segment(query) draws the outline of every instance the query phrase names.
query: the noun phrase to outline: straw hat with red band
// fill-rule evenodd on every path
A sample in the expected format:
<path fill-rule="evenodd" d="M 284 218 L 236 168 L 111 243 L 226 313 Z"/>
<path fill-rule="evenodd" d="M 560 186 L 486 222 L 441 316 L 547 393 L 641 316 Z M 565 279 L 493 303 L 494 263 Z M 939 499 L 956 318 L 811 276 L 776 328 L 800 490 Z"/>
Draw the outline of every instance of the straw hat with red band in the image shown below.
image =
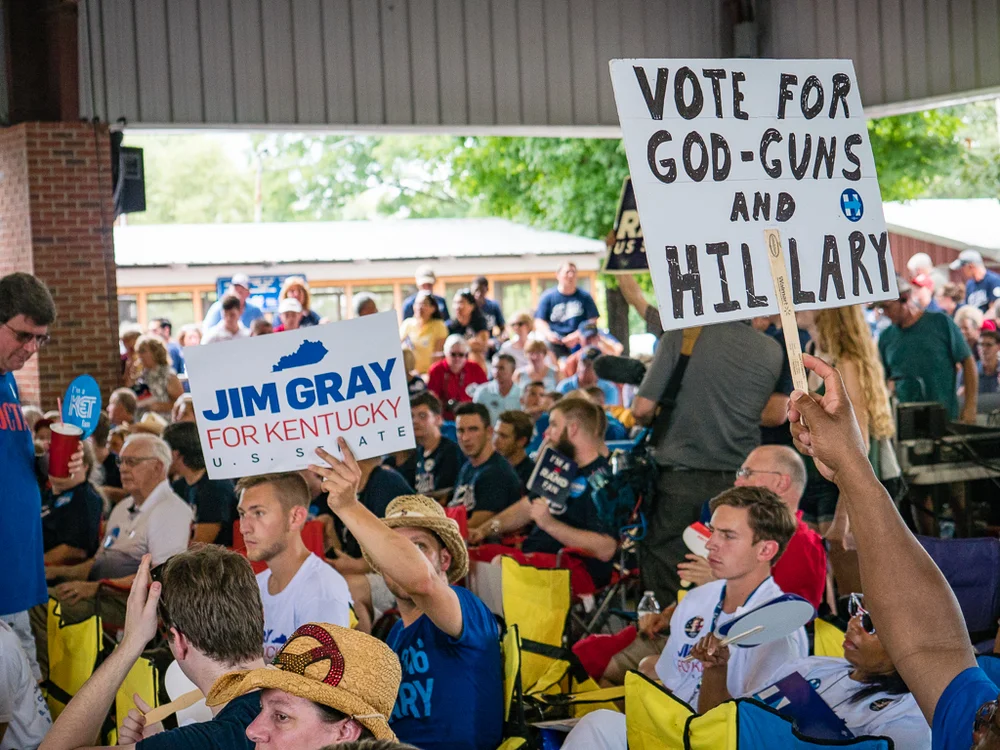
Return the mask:
<path fill-rule="evenodd" d="M 383 522 L 391 528 L 422 528 L 435 534 L 450 552 L 452 559 L 448 572 L 448 579 L 451 584 L 462 579 L 468 572 L 468 552 L 456 521 L 447 517 L 439 503 L 425 495 L 404 495 L 396 498 L 388 505 Z M 378 566 L 363 547 L 362 552 L 366 560 L 376 574 L 380 572 Z"/>
<path fill-rule="evenodd" d="M 384 643 L 361 632 L 326 623 L 309 623 L 298 628 L 276 655 L 271 665 L 263 668 L 226 674 L 216 681 L 206 697 L 207 706 L 217 706 L 256 689 L 276 689 L 334 709 L 358 722 L 379 739 L 396 740 L 395 735 L 387 724 L 396 700 L 401 678 L 401 667 L 396 654 Z"/>

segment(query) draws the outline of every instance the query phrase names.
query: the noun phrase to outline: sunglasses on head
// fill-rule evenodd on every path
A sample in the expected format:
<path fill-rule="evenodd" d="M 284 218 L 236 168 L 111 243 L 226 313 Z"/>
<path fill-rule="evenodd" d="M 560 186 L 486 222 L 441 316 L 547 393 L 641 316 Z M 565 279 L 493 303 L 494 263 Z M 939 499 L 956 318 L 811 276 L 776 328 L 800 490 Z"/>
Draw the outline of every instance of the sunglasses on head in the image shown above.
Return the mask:
<path fill-rule="evenodd" d="M 870 635 L 874 635 L 876 632 L 871 616 L 864 607 L 864 599 L 863 594 L 851 593 L 848 603 L 848 614 L 852 619 L 856 616 L 860 616 L 860 623 L 863 629 Z"/>

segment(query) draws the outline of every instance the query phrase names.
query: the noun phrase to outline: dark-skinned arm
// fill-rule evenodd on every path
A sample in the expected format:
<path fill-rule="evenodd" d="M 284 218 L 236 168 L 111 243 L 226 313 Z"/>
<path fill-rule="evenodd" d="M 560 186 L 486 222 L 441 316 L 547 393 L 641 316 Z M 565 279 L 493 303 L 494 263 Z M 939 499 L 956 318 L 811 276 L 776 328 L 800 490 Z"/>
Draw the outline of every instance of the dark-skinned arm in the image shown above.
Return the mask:
<path fill-rule="evenodd" d="M 788 415 L 797 449 L 813 457 L 822 475 L 839 486 L 841 503 L 845 503 L 855 537 L 866 604 L 885 649 L 931 725 L 935 708 L 944 690 L 960 672 L 977 665 L 960 607 L 944 576 L 904 523 L 891 499 L 875 475 L 866 455 L 863 440 L 840 374 L 820 359 L 804 354 L 803 363 L 824 380 L 825 396 L 793 392 Z"/>

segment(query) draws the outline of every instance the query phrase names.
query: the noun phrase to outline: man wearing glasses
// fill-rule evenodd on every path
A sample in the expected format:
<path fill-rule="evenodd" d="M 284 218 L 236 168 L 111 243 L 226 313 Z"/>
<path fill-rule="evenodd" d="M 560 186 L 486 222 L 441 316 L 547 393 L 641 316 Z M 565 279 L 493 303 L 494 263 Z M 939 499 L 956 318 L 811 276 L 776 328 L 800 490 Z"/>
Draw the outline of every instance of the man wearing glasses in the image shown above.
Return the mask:
<path fill-rule="evenodd" d="M 119 457 L 122 485 L 130 495 L 112 508 L 100 547 L 95 557 L 76 565 L 47 567 L 46 576 L 54 585 L 50 592 L 61 604 L 63 621 L 71 623 L 83 621 L 98 611 L 106 625 L 124 623 L 125 600 L 114 596 L 96 597 L 102 582 L 124 589 L 131 585 L 143 556 L 149 554 L 155 566 L 187 548 L 193 516 L 192 508 L 171 490 L 166 476 L 173 459 L 171 449 L 162 439 L 150 434 L 134 434 L 127 439 Z M 32 609 L 31 620 L 44 673 L 46 667 L 46 613 L 44 605 Z"/>
<path fill-rule="evenodd" d="M 29 609 L 47 600 L 44 572 L 40 490 L 36 473 L 32 435 L 21 410 L 18 387 L 14 376 L 48 340 L 48 326 L 55 320 L 55 307 L 50 293 L 41 281 L 27 273 L 14 273 L 0 279 L 0 472 L 4 478 L 0 485 L 0 505 L 3 509 L 3 521 L 0 525 L 0 568 L 5 572 L 0 578 L 0 619 L 8 623 L 17 635 L 28 657 L 35 677 L 39 677 L 28 614 Z"/>

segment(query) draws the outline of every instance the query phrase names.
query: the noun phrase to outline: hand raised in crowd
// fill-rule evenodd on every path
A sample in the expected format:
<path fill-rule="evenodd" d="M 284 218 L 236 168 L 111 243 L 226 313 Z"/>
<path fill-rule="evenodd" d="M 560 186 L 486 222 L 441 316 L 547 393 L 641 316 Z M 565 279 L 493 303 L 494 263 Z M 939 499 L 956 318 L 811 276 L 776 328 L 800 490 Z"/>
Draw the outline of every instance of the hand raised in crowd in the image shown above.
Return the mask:
<path fill-rule="evenodd" d="M 716 580 L 713 574 L 706 558 L 690 553 L 685 555 L 686 561 L 678 564 L 677 568 L 679 577 L 684 581 L 697 585 L 702 585 Z"/>
<path fill-rule="evenodd" d="M 121 647 L 134 651 L 137 656 L 156 635 L 158 624 L 158 606 L 162 587 L 159 582 L 151 582 L 151 556 L 147 553 L 143 557 L 132 584 L 128 599 L 122 641 Z"/>
<path fill-rule="evenodd" d="M 706 669 L 720 667 L 727 667 L 730 656 L 730 651 L 728 645 L 723 645 L 720 639 L 714 633 L 710 633 L 699 640 L 690 654 L 693 658 L 701 662 Z"/>
<path fill-rule="evenodd" d="M 146 726 L 145 714 L 153 709 L 136 693 L 133 698 L 136 708 L 130 709 L 119 728 L 118 735 L 118 744 L 123 746 L 134 744 L 164 730 L 161 722 Z"/>
<path fill-rule="evenodd" d="M 81 601 L 94 598 L 100 586 L 100 582 L 80 581 L 71 581 L 60 584 L 54 588 L 58 599 L 63 603 L 67 605 L 73 605 Z"/>
<path fill-rule="evenodd" d="M 834 481 L 839 471 L 846 467 L 867 461 L 867 452 L 842 377 L 838 371 L 819 358 L 804 354 L 803 361 L 806 368 L 814 372 L 823 379 L 825 390 L 823 397 L 794 390 L 789 401 L 788 417 L 795 446 L 799 451 L 814 458 L 817 468 L 826 479 Z"/>
<path fill-rule="evenodd" d="M 653 639 L 657 635 L 665 631 L 669 628 L 669 624 L 677 605 L 674 603 L 669 606 L 662 612 L 658 614 L 649 614 L 640 616 L 638 623 L 638 630 L 641 635 L 649 639 Z"/>
<path fill-rule="evenodd" d="M 342 438 L 338 438 L 338 444 L 342 452 L 343 460 L 338 459 L 320 447 L 316 449 L 316 454 L 326 462 L 329 466 L 310 465 L 308 469 L 322 478 L 322 490 L 328 493 L 328 506 L 335 513 L 358 502 L 357 496 L 362 474 L 361 470 L 346 441 Z"/>

